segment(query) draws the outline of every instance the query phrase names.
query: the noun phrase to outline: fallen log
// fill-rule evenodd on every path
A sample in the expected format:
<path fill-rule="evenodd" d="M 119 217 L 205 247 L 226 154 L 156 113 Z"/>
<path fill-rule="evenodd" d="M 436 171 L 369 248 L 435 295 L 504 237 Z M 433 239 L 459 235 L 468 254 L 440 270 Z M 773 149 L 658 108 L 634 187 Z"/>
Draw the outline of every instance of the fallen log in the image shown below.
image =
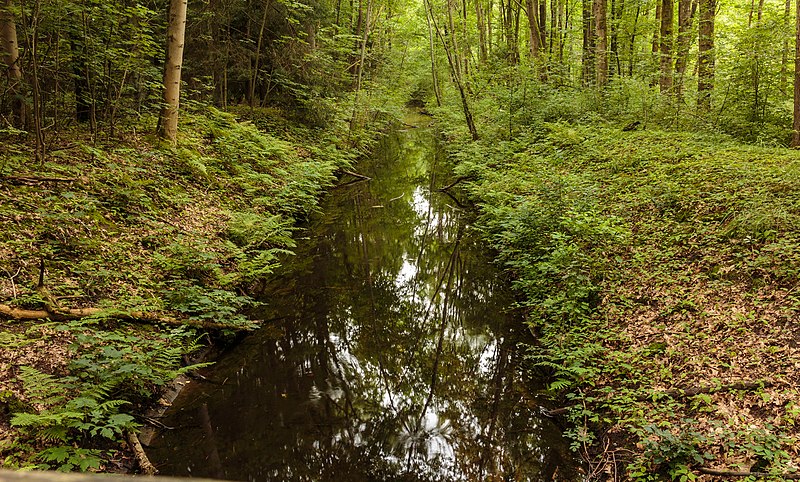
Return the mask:
<path fill-rule="evenodd" d="M 181 319 L 149 312 L 137 311 L 116 311 L 92 307 L 84 308 L 42 309 L 35 310 L 19 308 L 4 304 L 0 304 L 0 317 L 17 320 L 30 320 L 47 319 L 55 321 L 62 321 L 75 320 L 93 316 L 105 317 L 105 318 L 154 324 L 163 324 L 175 326 L 191 326 L 204 329 L 221 330 L 225 329 L 237 331 L 249 331 L 251 327 L 236 327 L 221 323 L 188 319 Z"/>
<path fill-rule="evenodd" d="M 127 438 L 128 444 L 133 452 L 140 470 L 143 474 L 151 476 L 156 474 L 159 472 L 156 468 L 149 460 L 136 434 L 132 431 L 127 431 Z"/>
<path fill-rule="evenodd" d="M 699 467 L 695 470 L 703 474 L 725 477 L 764 477 L 779 478 L 789 480 L 800 480 L 800 474 L 771 474 L 764 472 L 733 471 L 714 469 L 703 467 Z"/>

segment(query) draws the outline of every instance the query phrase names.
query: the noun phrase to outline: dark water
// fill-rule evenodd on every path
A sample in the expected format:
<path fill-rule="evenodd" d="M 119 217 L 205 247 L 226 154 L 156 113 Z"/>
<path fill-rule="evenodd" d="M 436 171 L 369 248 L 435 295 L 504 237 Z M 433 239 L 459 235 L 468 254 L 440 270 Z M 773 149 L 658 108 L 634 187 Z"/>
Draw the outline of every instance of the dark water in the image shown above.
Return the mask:
<path fill-rule="evenodd" d="M 507 312 L 513 301 L 469 225 L 470 212 L 459 208 L 457 201 L 430 188 L 446 184 L 447 168 L 429 129 L 409 129 L 386 136 L 373 158 L 359 163 L 358 170 L 374 180 L 336 188 L 323 207 L 325 213 L 313 219 L 293 258 L 288 258 L 279 276 L 266 284 L 263 317 L 271 322 L 221 359 L 206 375 L 215 383 L 193 383 L 183 391 L 162 422 L 176 430 L 162 430 L 147 452 L 162 474 L 259 481 L 311 481 L 580 480 L 559 432 L 521 389 L 516 350 L 521 324 Z"/>

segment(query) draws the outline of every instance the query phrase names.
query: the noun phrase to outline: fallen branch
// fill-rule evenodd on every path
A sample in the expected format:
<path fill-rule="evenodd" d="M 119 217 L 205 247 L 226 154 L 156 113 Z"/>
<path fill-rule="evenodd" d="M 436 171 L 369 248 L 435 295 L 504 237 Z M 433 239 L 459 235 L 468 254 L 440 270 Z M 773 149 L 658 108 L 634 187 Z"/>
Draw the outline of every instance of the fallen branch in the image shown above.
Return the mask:
<path fill-rule="evenodd" d="M 454 187 L 458 184 L 469 179 L 469 177 L 464 176 L 460 176 L 454 181 L 450 184 L 444 187 L 438 189 L 438 191 L 443 192 L 445 192 Z"/>
<path fill-rule="evenodd" d="M 55 177 L 33 176 L 13 176 L 7 175 L 2 177 L 10 181 L 14 181 L 22 183 L 31 184 L 36 184 L 44 182 L 57 182 L 70 183 L 75 182 L 79 179 L 75 178 L 63 178 Z"/>
<path fill-rule="evenodd" d="M 342 170 L 343 173 L 360 179 L 367 180 L 372 180 L 372 178 L 361 174 L 346 170 Z"/>
<path fill-rule="evenodd" d="M 800 480 L 800 474 L 772 474 L 763 472 L 733 471 L 713 469 L 698 466 L 697 471 L 703 474 L 725 477 L 777 477 L 782 479 L 795 480 Z"/>
<path fill-rule="evenodd" d="M 134 454 L 141 472 L 146 475 L 154 475 L 159 472 L 154 465 L 149 460 L 136 434 L 131 431 L 127 431 L 127 440 L 130 447 Z"/>
<path fill-rule="evenodd" d="M 246 331 L 251 328 L 237 327 L 221 323 L 188 319 L 180 319 L 155 313 L 139 311 L 119 312 L 92 307 L 86 308 L 48 309 L 31 310 L 0 304 L 0 317 L 18 320 L 28 320 L 49 319 L 55 321 L 63 321 L 74 320 L 94 316 L 99 316 L 112 319 L 178 326 L 193 326 L 198 328 L 219 330 L 224 329 L 239 331 Z"/>

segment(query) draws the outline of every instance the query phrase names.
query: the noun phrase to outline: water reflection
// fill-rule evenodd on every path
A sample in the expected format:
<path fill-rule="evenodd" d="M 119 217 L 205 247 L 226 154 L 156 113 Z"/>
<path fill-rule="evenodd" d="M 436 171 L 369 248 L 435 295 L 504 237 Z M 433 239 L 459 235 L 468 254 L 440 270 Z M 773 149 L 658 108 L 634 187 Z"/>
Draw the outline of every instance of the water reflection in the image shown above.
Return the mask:
<path fill-rule="evenodd" d="M 205 476 L 239 480 L 395 480 L 399 481 L 456 480 L 577 480 L 558 432 L 530 407 L 516 384 L 517 352 L 513 324 L 504 310 L 511 304 L 499 279 L 470 232 L 464 215 L 447 196 L 432 194 L 439 173 L 445 169 L 430 132 L 420 129 L 389 135 L 373 158 L 358 167 L 374 180 L 335 189 L 321 216 L 310 224 L 310 237 L 287 262 L 281 276 L 265 284 L 263 319 L 275 320 L 273 329 L 262 329 L 225 357 L 207 375 L 218 383 L 190 385 L 176 402 L 164 423 L 181 428 L 159 434 L 149 452 L 164 474 Z"/>

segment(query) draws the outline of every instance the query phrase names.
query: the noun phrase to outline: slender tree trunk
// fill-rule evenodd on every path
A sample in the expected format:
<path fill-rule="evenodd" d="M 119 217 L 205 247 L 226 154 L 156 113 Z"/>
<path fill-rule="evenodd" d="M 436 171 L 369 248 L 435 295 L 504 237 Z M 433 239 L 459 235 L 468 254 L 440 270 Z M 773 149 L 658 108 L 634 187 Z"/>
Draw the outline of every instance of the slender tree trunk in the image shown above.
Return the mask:
<path fill-rule="evenodd" d="M 674 7 L 673 6 L 673 0 L 662 0 L 661 15 L 660 40 L 660 77 L 659 84 L 661 93 L 667 93 L 671 91 L 672 87 L 672 55 Z"/>
<path fill-rule="evenodd" d="M 494 4 L 493 0 L 488 0 L 488 7 L 486 11 L 487 31 L 487 42 L 488 54 L 491 55 L 493 50 L 494 41 L 493 34 Z"/>
<path fill-rule="evenodd" d="M 791 0 L 786 0 L 785 2 L 783 22 L 784 32 L 785 37 L 783 43 L 779 84 L 779 90 L 783 95 L 788 96 L 787 88 L 788 76 L 788 63 L 789 41 L 788 35 L 789 29 L 789 22 L 791 10 Z"/>
<path fill-rule="evenodd" d="M 629 55 L 628 76 L 633 77 L 634 68 L 636 55 L 635 51 L 635 47 L 637 34 L 638 22 L 641 10 L 641 7 L 637 5 L 630 39 L 629 50 Z"/>
<path fill-rule="evenodd" d="M 459 43 L 457 38 L 453 12 L 453 5 L 455 0 L 447 0 L 448 31 L 451 44 L 453 48 L 455 67 L 459 75 L 464 74 L 462 63 L 461 49 L 459 47 Z"/>
<path fill-rule="evenodd" d="M 364 64 L 366 60 L 367 43 L 369 38 L 370 30 L 370 20 L 372 13 L 372 0 L 367 0 L 367 8 L 366 17 L 363 22 L 363 32 L 361 40 L 359 59 L 357 66 L 356 84 L 355 93 L 353 104 L 353 110 L 350 122 L 350 128 L 351 132 L 355 129 L 358 118 L 358 111 L 360 100 L 360 95 L 362 87 Z"/>
<path fill-rule="evenodd" d="M 678 99 L 682 98 L 685 72 L 688 64 L 688 56 L 691 39 L 691 33 L 692 23 L 697 4 L 695 0 L 679 0 L 678 11 L 678 32 L 675 65 L 675 73 L 677 78 L 675 84 L 675 94 Z"/>
<path fill-rule="evenodd" d="M 431 67 L 432 79 L 434 93 L 436 100 L 437 106 L 441 107 L 442 103 L 442 99 L 439 84 L 438 74 L 437 70 L 435 49 L 433 28 L 431 22 L 431 12 L 426 9 L 426 18 L 429 36 L 429 43 Z"/>
<path fill-rule="evenodd" d="M 608 48 L 607 25 L 606 17 L 607 11 L 607 0 L 594 0 L 594 10 L 597 44 L 595 53 L 596 57 L 596 81 L 597 87 L 601 89 L 606 86 L 608 79 Z"/>
<path fill-rule="evenodd" d="M 547 50 L 547 13 L 546 8 L 547 4 L 546 0 L 540 0 L 539 3 L 538 28 L 540 39 L 540 45 L 543 52 Z"/>
<path fill-rule="evenodd" d="M 711 106 L 711 94 L 714 86 L 715 64 L 715 54 L 714 49 L 715 37 L 714 33 L 715 19 L 716 0 L 699 0 L 698 66 L 698 108 L 702 110 L 709 110 Z"/>
<path fill-rule="evenodd" d="M 169 14 L 169 24 L 167 34 L 167 44 L 164 77 L 163 105 L 159 120 L 159 136 L 173 143 L 177 141 L 177 133 L 181 77 L 186 23 L 187 19 L 187 0 L 171 0 Z"/>
<path fill-rule="evenodd" d="M 652 48 L 652 52 L 656 58 L 658 58 L 659 50 L 659 37 L 661 21 L 661 11 L 662 7 L 661 0 L 656 0 L 655 19 L 655 23 L 656 27 L 653 31 Z"/>
<path fill-rule="evenodd" d="M 595 37 L 592 0 L 582 0 L 583 41 L 582 50 L 582 80 L 584 85 L 589 85 L 595 80 L 595 62 L 594 58 L 595 46 Z"/>
<path fill-rule="evenodd" d="M 453 80 L 454 80 L 459 91 L 462 107 L 467 125 L 473 141 L 479 140 L 479 136 L 469 104 L 463 79 L 457 71 L 455 65 L 454 54 L 439 26 L 436 21 L 430 0 L 425 0 L 426 7 L 429 12 L 430 18 L 436 33 L 445 51 L 451 71 Z"/>
<path fill-rule="evenodd" d="M 24 127 L 26 121 L 25 116 L 25 106 L 21 92 L 22 82 L 22 74 L 19 62 L 19 55 L 18 40 L 15 20 L 12 9 L 12 0 L 4 0 L 0 14 L 0 32 L 4 57 L 4 61 L 7 70 L 6 74 L 8 83 L 8 91 L 10 98 L 11 116 L 11 124 L 18 127 Z"/>
<path fill-rule="evenodd" d="M 791 146 L 796 148 L 800 147 L 800 0 L 796 0 L 796 26 L 795 30 L 796 34 L 795 47 L 794 88 L 793 125 L 793 130 Z"/>
<path fill-rule="evenodd" d="M 611 61 L 609 68 L 611 77 L 621 75 L 619 64 L 618 43 L 618 32 L 620 15 L 618 11 L 617 0 L 611 0 L 610 7 L 610 13 L 611 17 L 608 23 L 609 39 L 609 53 Z M 622 11 L 624 7 L 624 3 L 620 0 L 619 10 Z"/>
<path fill-rule="evenodd" d="M 558 23 L 558 0 L 551 0 L 550 5 L 550 26 L 547 45 L 548 45 L 548 55 L 549 63 L 551 63 L 554 56 L 555 50 L 557 47 L 558 31 L 557 27 Z"/>
<path fill-rule="evenodd" d="M 487 63 L 488 55 L 486 34 L 486 22 L 483 10 L 482 0 L 475 0 L 476 20 L 479 44 L 479 59 L 482 64 Z"/>
<path fill-rule="evenodd" d="M 250 86 L 248 99 L 251 112 L 255 104 L 255 91 L 259 75 L 260 61 L 264 32 L 266 26 L 270 4 L 269 0 L 266 0 L 264 4 L 263 14 L 258 36 L 253 69 L 250 81 Z"/>
<path fill-rule="evenodd" d="M 30 25 L 30 33 L 26 37 L 30 50 L 32 70 L 32 77 L 31 81 L 33 108 L 33 122 L 35 137 L 35 158 L 40 167 L 43 165 L 45 156 L 45 143 L 43 123 L 43 102 L 40 84 L 39 55 L 39 43 L 38 39 L 39 35 L 39 25 L 41 21 L 41 0 L 34 1 L 31 19 L 26 24 Z"/>

